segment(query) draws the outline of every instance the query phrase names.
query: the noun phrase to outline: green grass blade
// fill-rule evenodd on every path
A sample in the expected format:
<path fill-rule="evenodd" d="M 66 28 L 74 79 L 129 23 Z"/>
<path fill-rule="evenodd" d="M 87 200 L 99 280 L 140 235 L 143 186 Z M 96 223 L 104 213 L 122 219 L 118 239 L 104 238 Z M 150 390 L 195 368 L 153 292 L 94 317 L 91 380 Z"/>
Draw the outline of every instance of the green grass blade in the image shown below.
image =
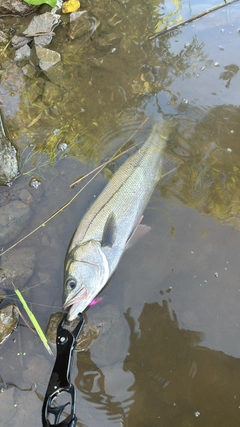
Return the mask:
<path fill-rule="evenodd" d="M 39 6 L 40 5 L 44 4 L 45 3 L 49 5 L 53 8 L 56 6 L 57 2 L 57 0 L 24 0 L 26 3 Z"/>
<path fill-rule="evenodd" d="M 53 354 L 49 345 L 46 337 L 35 316 L 29 308 L 26 301 L 25 300 L 20 291 L 16 288 L 14 284 L 12 282 L 15 292 L 23 306 L 33 325 L 36 331 L 44 345 L 47 350 L 48 350 L 49 354 L 53 355 Z"/>

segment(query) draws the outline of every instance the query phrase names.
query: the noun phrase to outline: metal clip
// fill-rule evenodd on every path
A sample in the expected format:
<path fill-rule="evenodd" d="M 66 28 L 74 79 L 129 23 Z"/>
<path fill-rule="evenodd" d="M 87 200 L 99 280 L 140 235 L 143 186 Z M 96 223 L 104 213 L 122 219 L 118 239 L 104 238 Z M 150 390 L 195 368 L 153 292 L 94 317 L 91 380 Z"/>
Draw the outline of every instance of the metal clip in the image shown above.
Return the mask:
<path fill-rule="evenodd" d="M 71 333 L 68 329 L 64 329 L 64 326 L 67 319 L 67 313 L 66 313 L 59 325 L 57 331 L 57 354 L 55 363 L 49 382 L 42 408 L 42 421 L 43 427 L 50 427 L 54 426 L 63 427 L 75 427 L 77 419 L 75 413 L 76 398 L 74 386 L 70 381 L 70 374 L 72 358 L 72 354 L 81 331 L 84 324 L 84 318 L 82 313 L 78 313 L 79 321 L 75 328 Z M 58 398 L 62 392 L 68 401 L 69 397 L 71 400 L 57 406 L 52 406 L 53 400 Z M 63 421 L 59 422 L 65 407 L 69 405 L 71 405 L 69 414 Z M 53 423 L 49 420 L 49 416 L 54 419 Z"/>

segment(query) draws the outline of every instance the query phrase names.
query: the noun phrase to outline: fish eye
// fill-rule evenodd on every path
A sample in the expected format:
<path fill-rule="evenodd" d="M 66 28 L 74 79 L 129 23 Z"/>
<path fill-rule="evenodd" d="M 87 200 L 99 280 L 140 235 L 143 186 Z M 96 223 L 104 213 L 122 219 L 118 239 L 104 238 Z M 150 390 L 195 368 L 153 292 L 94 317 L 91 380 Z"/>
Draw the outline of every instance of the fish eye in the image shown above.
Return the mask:
<path fill-rule="evenodd" d="M 68 290 L 72 290 L 75 289 L 75 288 L 77 284 L 75 280 L 71 278 L 72 279 L 68 279 L 66 283 L 66 286 Z"/>

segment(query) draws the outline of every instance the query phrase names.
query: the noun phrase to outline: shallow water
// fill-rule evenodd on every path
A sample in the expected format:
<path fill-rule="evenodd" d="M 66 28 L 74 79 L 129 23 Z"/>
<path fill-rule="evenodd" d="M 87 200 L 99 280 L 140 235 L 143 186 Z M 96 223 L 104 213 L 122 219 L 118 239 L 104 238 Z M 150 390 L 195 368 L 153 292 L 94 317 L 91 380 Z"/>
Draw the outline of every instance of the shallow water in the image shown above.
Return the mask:
<path fill-rule="evenodd" d="M 22 152 L 26 187 L 31 176 L 38 174 L 42 180 L 42 198 L 34 213 L 34 218 L 22 233 L 22 237 L 42 222 L 76 193 L 80 187 L 70 190 L 70 183 L 107 159 L 150 117 L 131 139 L 132 144 L 143 141 L 161 112 L 174 123 L 167 150 L 181 160 L 179 168 L 167 179 L 159 183 L 144 214 L 144 223 L 151 225 L 151 231 L 124 255 L 114 275 L 102 293 L 103 301 L 87 310 L 88 322 L 102 325 L 102 332 L 87 352 L 75 355 L 72 376 L 77 392 L 78 427 L 129 426 L 162 426 L 166 427 L 205 426 L 238 426 L 240 413 L 240 387 L 238 378 L 240 350 L 240 339 L 238 310 L 240 299 L 239 268 L 239 143 L 240 113 L 239 106 L 240 64 L 238 54 L 240 4 L 228 6 L 169 33 L 149 40 L 152 35 L 166 25 L 173 25 L 199 12 L 196 5 L 184 2 L 152 3 L 134 0 L 105 5 L 93 1 L 88 8 L 102 22 L 91 38 L 68 40 L 68 25 L 57 28 L 51 47 L 62 54 L 65 80 L 61 83 L 60 100 L 47 101 L 44 97 L 45 79 L 41 74 L 30 81 L 21 76 L 17 84 L 2 78 L 0 88 L 1 98 L 10 132 Z M 100 174 L 71 205 L 22 244 L 36 247 L 38 255 L 33 277 L 24 285 L 28 288 L 40 283 L 25 294 L 43 328 L 47 325 L 50 314 L 61 307 L 64 256 L 73 233 L 81 217 L 118 165 L 125 159 L 126 155 L 109 166 L 106 174 Z M 42 401 L 54 361 L 46 352 L 39 340 L 30 330 L 21 326 L 1 348 L 1 375 L 8 388 L 1 395 L 3 410 L 1 416 L 5 426 L 40 426 Z M 39 152 L 29 159 L 23 149 L 32 142 Z M 29 96 L 35 84 L 40 88 L 39 96 L 30 103 Z M 56 148 L 61 141 L 68 144 L 68 152 L 61 154 Z M 44 152 L 53 160 L 46 167 Z M 209 4 L 202 4 L 201 10 L 209 9 Z"/>

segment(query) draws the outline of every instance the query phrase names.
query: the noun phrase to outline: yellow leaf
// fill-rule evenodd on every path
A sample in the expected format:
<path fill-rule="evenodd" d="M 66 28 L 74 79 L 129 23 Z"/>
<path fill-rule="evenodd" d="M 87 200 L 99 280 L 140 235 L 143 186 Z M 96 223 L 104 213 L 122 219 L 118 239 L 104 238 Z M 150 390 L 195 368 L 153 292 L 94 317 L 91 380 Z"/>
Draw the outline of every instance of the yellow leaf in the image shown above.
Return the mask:
<path fill-rule="evenodd" d="M 62 6 L 62 13 L 69 13 L 77 11 L 80 7 L 80 1 L 78 0 L 69 0 L 65 2 L 64 2 Z"/>

